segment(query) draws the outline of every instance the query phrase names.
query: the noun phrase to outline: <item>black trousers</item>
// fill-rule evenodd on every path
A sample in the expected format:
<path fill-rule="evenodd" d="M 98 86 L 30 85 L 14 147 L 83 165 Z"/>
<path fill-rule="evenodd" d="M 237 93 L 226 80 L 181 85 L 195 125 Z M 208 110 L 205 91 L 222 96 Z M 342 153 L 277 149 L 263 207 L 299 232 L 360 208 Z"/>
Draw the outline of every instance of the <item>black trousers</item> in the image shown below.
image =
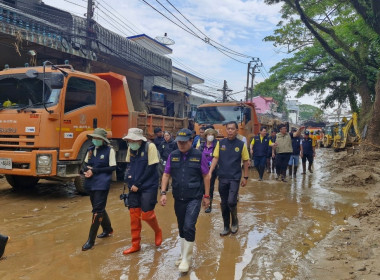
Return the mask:
<path fill-rule="evenodd" d="M 142 192 L 141 191 L 135 192 L 129 192 L 128 200 L 129 202 L 129 208 L 141 208 L 143 212 L 147 212 L 153 210 L 154 210 L 155 206 L 157 203 L 157 190 L 155 191 L 151 191 L 151 189 L 148 193 L 148 191 Z"/>
<path fill-rule="evenodd" d="M 313 158 L 314 160 L 313 154 L 303 154 L 302 161 L 302 163 L 306 163 L 306 159 L 308 161 L 311 166 L 313 163 Z"/>
<path fill-rule="evenodd" d="M 292 153 L 280 153 L 276 154 L 276 171 L 277 175 L 281 175 L 286 176 L 286 173 L 288 165 L 289 160 Z"/>
<path fill-rule="evenodd" d="M 234 180 L 222 178 L 219 178 L 219 192 L 221 199 L 221 204 L 230 207 L 235 207 L 237 204 L 237 198 L 239 190 L 240 180 Z"/>
<path fill-rule="evenodd" d="M 194 242 L 195 238 L 196 229 L 196 225 L 200 210 L 202 199 L 185 200 L 181 200 L 175 199 L 174 206 L 175 213 L 177 218 L 179 233 L 180 237 L 185 239 L 185 240 L 190 242 Z"/>
<path fill-rule="evenodd" d="M 106 205 L 108 196 L 109 190 L 92 190 L 94 191 L 90 191 L 90 199 L 92 206 L 92 213 L 103 213 L 105 210 Z"/>

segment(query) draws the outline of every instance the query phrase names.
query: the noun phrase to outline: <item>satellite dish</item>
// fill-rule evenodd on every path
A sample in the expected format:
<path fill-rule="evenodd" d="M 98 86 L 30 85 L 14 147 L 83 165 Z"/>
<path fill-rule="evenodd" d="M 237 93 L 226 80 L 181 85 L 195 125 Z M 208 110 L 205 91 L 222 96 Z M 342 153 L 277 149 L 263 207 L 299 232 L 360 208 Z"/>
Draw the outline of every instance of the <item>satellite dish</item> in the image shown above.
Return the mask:
<path fill-rule="evenodd" d="M 165 33 L 164 36 L 159 36 L 155 37 L 155 40 L 159 42 L 164 45 L 174 45 L 175 43 L 175 41 L 171 39 L 168 36 L 167 38 L 167 33 Z"/>

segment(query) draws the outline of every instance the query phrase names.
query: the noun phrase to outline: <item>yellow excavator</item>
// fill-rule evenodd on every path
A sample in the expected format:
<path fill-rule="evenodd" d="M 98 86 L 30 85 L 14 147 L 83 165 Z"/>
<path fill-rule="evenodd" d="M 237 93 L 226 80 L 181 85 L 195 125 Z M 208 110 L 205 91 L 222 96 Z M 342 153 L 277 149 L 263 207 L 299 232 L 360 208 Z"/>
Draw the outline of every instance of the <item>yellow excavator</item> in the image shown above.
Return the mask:
<path fill-rule="evenodd" d="M 358 127 L 357 117 L 357 113 L 353 113 L 352 118 L 349 120 L 343 118 L 342 122 L 338 124 L 337 128 L 336 129 L 337 132 L 333 140 L 333 145 L 334 151 L 339 151 L 346 148 L 347 147 L 352 147 L 360 144 L 361 140 L 361 138 Z"/>
<path fill-rule="evenodd" d="M 335 134 L 336 136 L 337 126 L 338 128 L 338 123 L 333 123 L 335 124 L 330 124 L 325 127 L 323 133 L 324 134 L 323 137 L 322 141 L 323 147 L 328 148 L 329 148 L 332 146 L 334 139 Z"/>

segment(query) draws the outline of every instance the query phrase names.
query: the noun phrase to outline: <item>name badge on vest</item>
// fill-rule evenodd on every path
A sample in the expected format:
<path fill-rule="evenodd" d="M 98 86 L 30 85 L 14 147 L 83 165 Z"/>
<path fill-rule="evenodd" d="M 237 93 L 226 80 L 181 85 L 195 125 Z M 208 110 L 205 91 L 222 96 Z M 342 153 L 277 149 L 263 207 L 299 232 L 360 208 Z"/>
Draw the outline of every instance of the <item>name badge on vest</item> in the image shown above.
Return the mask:
<path fill-rule="evenodd" d="M 141 157 L 144 157 L 144 154 L 146 153 L 142 152 L 141 153 Z"/>
<path fill-rule="evenodd" d="M 200 159 L 196 158 L 190 158 L 189 161 L 192 162 L 200 162 Z"/>
<path fill-rule="evenodd" d="M 101 154 L 100 159 L 104 159 L 104 155 L 102 155 Z"/>
<path fill-rule="evenodd" d="M 173 157 L 172 159 L 171 157 L 171 161 L 175 162 L 179 162 L 180 160 L 181 159 L 177 157 Z"/>
<path fill-rule="evenodd" d="M 226 146 L 224 145 L 222 145 L 220 149 L 223 151 L 225 151 L 226 150 Z"/>
<path fill-rule="evenodd" d="M 235 152 L 239 152 L 240 151 L 239 147 L 235 147 Z"/>

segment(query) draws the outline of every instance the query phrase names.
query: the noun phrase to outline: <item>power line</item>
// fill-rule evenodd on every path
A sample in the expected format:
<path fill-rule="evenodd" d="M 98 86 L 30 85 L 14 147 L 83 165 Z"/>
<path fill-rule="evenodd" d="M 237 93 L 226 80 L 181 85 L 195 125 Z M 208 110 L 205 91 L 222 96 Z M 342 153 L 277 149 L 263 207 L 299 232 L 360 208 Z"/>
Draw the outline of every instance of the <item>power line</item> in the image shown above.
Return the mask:
<path fill-rule="evenodd" d="M 116 18 L 118 20 L 118 24 L 121 24 L 131 30 L 135 33 L 138 33 L 134 29 L 128 26 L 125 22 L 126 19 L 121 16 L 119 17 L 113 13 L 108 9 L 100 3 L 99 4 L 100 6 L 113 16 L 114 17 L 111 17 L 102 10 L 99 9 L 102 13 L 112 20 L 116 22 Z M 211 81 L 215 86 L 220 86 L 218 85 L 222 82 L 216 80 L 196 71 L 189 67 L 184 64 L 177 59 L 176 58 L 172 58 L 174 61 L 186 69 L 190 69 L 190 72 L 193 72 L 201 77 L 204 76 L 207 84 L 207 80 Z M 151 47 L 158 51 L 160 51 L 157 46 L 153 45 L 155 44 L 148 43 Z M 138 41 L 134 42 L 140 45 Z M 113 8 L 109 6 L 110 8 L 114 10 Z"/>
<path fill-rule="evenodd" d="M 246 55 L 235 51 L 221 44 L 207 36 L 206 34 L 197 27 L 185 16 L 168 0 L 166 0 L 181 16 L 185 19 L 197 30 L 202 34 L 204 35 L 206 40 L 208 39 L 209 40 L 222 47 L 235 53 L 235 55 L 247 58 L 251 58 L 253 56 Z"/>
<path fill-rule="evenodd" d="M 203 39 L 192 31 L 190 31 L 179 25 L 171 19 L 165 15 L 153 6 L 146 1 L 144 0 L 140 0 L 157 12 L 174 24 L 186 32 L 198 38 L 203 41 L 204 41 Z M 246 64 L 246 63 L 234 58 L 226 53 L 227 52 L 226 50 L 222 50 L 219 48 L 211 44 L 209 44 L 218 50 L 220 52 L 226 56 L 242 64 Z"/>

